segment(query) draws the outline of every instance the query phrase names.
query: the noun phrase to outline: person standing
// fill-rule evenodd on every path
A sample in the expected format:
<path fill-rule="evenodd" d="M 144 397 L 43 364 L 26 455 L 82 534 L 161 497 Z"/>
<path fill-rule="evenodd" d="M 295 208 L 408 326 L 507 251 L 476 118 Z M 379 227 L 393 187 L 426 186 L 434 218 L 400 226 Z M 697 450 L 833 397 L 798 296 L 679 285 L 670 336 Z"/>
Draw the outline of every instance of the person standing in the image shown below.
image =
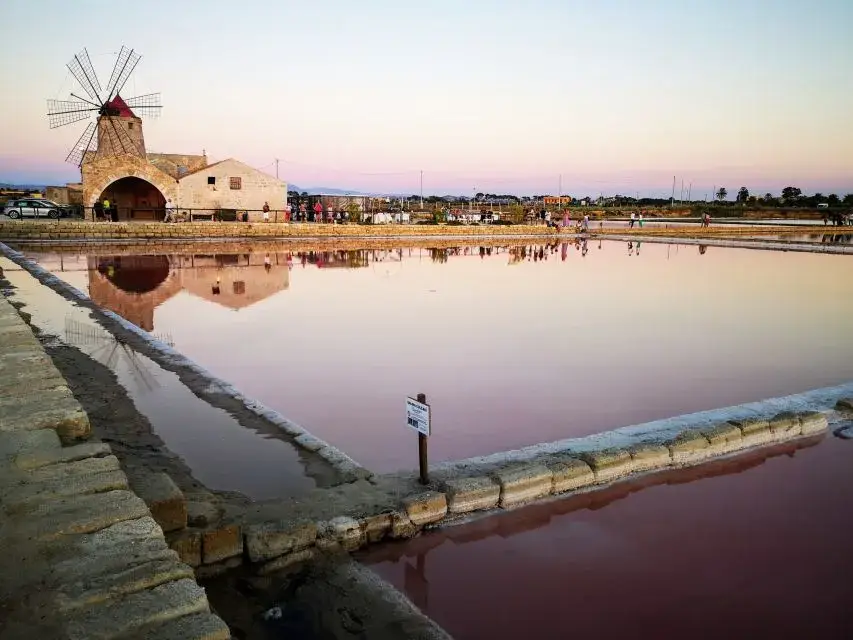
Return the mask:
<path fill-rule="evenodd" d="M 269 212 L 270 212 L 270 208 L 268 202 L 265 202 L 262 208 L 263 216 L 263 222 L 268 223 L 270 219 Z"/>
<path fill-rule="evenodd" d="M 641 212 L 638 217 L 638 222 L 639 228 L 641 228 L 642 230 L 643 224 L 643 215 Z"/>
<path fill-rule="evenodd" d="M 630 215 L 629 225 L 629 229 L 633 229 L 635 223 L 636 217 L 635 213 L 633 211 Z"/>

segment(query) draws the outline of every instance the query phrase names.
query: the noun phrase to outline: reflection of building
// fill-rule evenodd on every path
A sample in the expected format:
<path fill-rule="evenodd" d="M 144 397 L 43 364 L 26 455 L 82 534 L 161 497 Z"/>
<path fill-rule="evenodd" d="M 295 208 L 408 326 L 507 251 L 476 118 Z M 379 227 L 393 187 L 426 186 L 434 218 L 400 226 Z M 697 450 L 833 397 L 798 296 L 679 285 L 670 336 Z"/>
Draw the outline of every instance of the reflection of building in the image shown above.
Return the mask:
<path fill-rule="evenodd" d="M 147 331 L 154 330 L 154 309 L 182 290 L 231 309 L 239 309 L 247 307 L 288 288 L 289 284 L 289 272 L 286 254 L 261 254 L 182 256 L 138 256 L 92 257 L 88 258 L 89 294 L 93 302 L 118 314 Z"/>
<path fill-rule="evenodd" d="M 289 287 L 289 273 L 286 254 L 268 254 L 217 255 L 207 256 L 180 256 L 176 258 L 179 267 L 182 288 L 194 295 L 232 309 L 246 308 Z M 269 264 L 264 263 L 269 257 Z"/>
<path fill-rule="evenodd" d="M 169 259 L 165 256 L 117 256 L 113 258 L 88 258 L 90 298 L 100 306 L 107 308 L 147 331 L 154 331 L 154 309 L 180 291 L 181 287 L 179 276 L 171 268 Z"/>

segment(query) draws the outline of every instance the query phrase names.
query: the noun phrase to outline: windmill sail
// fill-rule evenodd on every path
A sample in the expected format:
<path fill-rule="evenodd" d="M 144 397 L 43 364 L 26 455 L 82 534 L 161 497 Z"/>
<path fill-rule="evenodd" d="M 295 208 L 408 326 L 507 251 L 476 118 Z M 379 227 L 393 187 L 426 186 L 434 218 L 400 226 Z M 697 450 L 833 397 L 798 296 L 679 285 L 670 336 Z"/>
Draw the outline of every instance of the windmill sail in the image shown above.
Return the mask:
<path fill-rule="evenodd" d="M 120 92 L 141 57 L 141 55 L 123 46 L 116 61 L 108 86 L 106 101 L 108 102 Z"/>
<path fill-rule="evenodd" d="M 96 125 L 94 122 L 90 122 L 77 142 L 68 155 L 66 161 L 81 166 L 86 158 L 87 153 L 93 151 L 92 144 L 95 139 Z"/>
<path fill-rule="evenodd" d="M 63 126 L 89 118 L 92 114 L 99 111 L 99 107 L 90 104 L 79 100 L 64 101 L 48 99 L 48 114 L 50 128 L 57 128 Z"/>
<path fill-rule="evenodd" d="M 75 78 L 81 87 L 89 96 L 94 101 L 100 103 L 99 93 L 101 89 L 100 85 L 90 60 L 87 50 L 85 48 L 80 52 L 67 64 L 69 70 Z"/>
<path fill-rule="evenodd" d="M 139 96 L 132 97 L 124 100 L 125 104 L 132 109 L 135 114 L 140 115 L 144 115 L 152 117 L 159 117 L 162 107 L 160 93 L 152 93 Z"/>

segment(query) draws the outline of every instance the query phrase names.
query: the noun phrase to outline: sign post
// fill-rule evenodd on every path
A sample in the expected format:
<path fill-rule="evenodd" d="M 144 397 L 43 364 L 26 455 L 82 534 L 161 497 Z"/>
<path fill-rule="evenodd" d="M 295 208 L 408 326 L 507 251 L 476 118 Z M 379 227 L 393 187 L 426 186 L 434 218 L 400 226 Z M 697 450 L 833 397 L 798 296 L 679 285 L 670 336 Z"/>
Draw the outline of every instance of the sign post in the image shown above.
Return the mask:
<path fill-rule="evenodd" d="M 426 402 L 426 398 L 425 394 L 418 394 L 416 400 L 411 398 L 406 398 L 406 413 L 407 425 L 418 432 L 419 467 L 420 481 L 423 484 L 428 484 L 429 480 L 428 469 L 428 451 L 427 446 L 428 438 L 431 432 L 431 412 L 430 407 Z"/>

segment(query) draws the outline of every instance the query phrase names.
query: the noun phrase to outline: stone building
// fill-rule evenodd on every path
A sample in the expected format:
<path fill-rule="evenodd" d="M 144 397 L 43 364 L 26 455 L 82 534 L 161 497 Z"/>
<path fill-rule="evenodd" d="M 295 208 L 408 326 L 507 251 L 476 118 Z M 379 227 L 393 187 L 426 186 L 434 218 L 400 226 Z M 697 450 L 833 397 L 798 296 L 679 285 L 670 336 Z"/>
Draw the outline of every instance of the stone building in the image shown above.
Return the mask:
<path fill-rule="evenodd" d="M 178 200 L 180 208 L 199 210 L 223 210 L 231 212 L 248 211 L 250 220 L 262 218 L 261 209 L 267 202 L 271 210 L 280 211 L 285 208 L 287 201 L 287 187 L 286 183 L 234 159 L 228 159 L 208 165 L 178 179 L 179 189 Z"/>
<path fill-rule="evenodd" d="M 286 183 L 236 160 L 230 159 L 210 164 L 205 154 L 147 153 L 142 122 L 120 97 L 116 96 L 109 104 L 108 115 L 99 116 L 97 126 L 97 149 L 85 153 L 81 167 L 81 185 L 69 184 L 65 187 L 51 187 L 58 200 L 71 202 L 72 197 L 84 206 L 88 218 L 95 203 L 107 199 L 116 206 L 121 220 L 162 220 L 167 209 L 180 210 L 204 209 L 208 215 L 214 210 L 258 211 L 249 218 L 261 218 L 260 211 L 266 202 L 274 211 L 286 207 Z"/>

